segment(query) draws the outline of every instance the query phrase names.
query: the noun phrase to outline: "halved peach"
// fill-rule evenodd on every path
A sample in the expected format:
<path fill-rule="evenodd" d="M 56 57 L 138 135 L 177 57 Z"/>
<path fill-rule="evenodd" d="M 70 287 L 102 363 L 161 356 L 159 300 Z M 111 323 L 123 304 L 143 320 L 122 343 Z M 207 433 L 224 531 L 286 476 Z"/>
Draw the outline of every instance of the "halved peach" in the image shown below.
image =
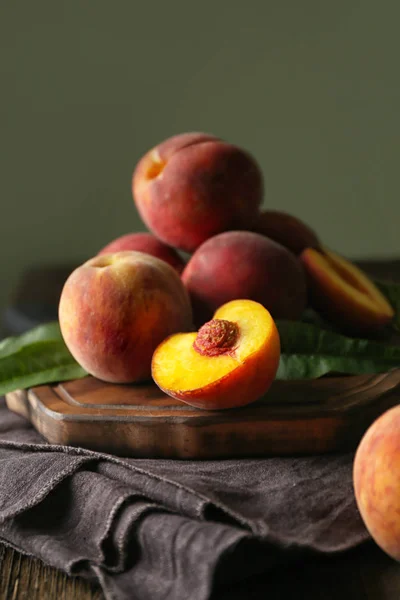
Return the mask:
<path fill-rule="evenodd" d="M 325 248 L 321 251 L 310 248 L 304 250 L 300 257 L 308 276 L 310 296 L 310 304 L 331 322 L 343 329 L 358 334 L 373 334 L 384 328 L 394 318 L 394 310 L 384 296 L 367 275 L 354 264 L 335 253 Z"/>
<path fill-rule="evenodd" d="M 275 323 L 270 314 L 261 304 L 250 300 L 233 300 L 220 307 L 215 313 L 213 319 L 202 326 L 198 332 L 174 334 L 161 343 L 154 352 L 152 360 L 152 376 L 156 384 L 167 394 L 186 403 L 202 409 L 224 409 L 242 406 L 251 403 L 266 393 L 275 377 L 278 368 L 280 355 L 280 339 Z"/>

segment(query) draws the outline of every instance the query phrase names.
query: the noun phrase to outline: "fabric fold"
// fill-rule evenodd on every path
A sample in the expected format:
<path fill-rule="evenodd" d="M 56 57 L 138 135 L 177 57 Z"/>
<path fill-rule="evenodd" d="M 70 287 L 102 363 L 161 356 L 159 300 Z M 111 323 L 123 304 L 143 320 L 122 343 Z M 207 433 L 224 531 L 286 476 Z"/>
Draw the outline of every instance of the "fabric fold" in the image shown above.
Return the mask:
<path fill-rule="evenodd" d="M 348 550 L 369 538 L 356 507 L 352 485 L 352 453 L 319 456 L 211 461 L 184 461 L 145 459 L 127 459 L 77 448 L 47 444 L 22 417 L 10 413 L 0 399 L 0 538 L 14 547 L 70 574 L 83 576 L 98 581 L 107 597 L 114 600 L 141 599 L 177 599 L 206 600 L 211 595 L 214 585 L 259 573 L 291 560 L 314 553 L 325 554 Z"/>

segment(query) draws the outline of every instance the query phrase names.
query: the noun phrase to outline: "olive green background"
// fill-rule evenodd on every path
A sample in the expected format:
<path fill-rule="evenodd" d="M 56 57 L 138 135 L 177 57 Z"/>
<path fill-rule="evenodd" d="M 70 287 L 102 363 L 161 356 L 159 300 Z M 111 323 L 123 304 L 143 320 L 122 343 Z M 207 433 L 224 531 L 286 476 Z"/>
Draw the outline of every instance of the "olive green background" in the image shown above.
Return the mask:
<path fill-rule="evenodd" d="M 400 129 L 399 30 L 400 2 L 392 1 L 251 0 L 146 2 L 118 0 L 22 0 L 13 2 L 3 0 L 0 5 L 1 218 L 0 223 L 0 307 L 4 305 L 23 269 L 29 265 L 67 263 L 87 259 L 115 236 L 143 227 L 131 200 L 130 181 L 134 165 L 146 150 L 172 134 L 189 130 L 212 132 L 251 151 L 261 164 L 266 180 L 265 206 L 284 209 L 304 219 L 318 231 L 324 242 L 351 257 L 389 256 L 400 255 L 399 149 Z"/>

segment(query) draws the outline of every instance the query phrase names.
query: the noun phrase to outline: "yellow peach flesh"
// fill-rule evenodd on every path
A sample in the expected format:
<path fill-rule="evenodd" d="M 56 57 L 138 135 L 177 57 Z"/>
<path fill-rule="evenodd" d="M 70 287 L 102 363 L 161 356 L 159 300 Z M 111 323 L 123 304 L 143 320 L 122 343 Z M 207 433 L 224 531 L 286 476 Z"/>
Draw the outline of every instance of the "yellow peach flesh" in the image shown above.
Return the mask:
<path fill-rule="evenodd" d="M 161 159 L 160 155 L 157 149 L 156 149 L 149 153 L 149 164 L 146 173 L 146 179 L 154 179 L 160 175 L 167 164 L 166 161 Z"/>
<path fill-rule="evenodd" d="M 216 311 L 214 319 L 224 319 L 235 322 L 239 327 L 239 335 L 234 349 L 228 353 L 217 356 L 205 356 L 196 351 L 193 346 L 197 333 L 174 334 L 160 345 L 153 357 L 153 369 L 157 374 L 157 382 L 161 388 L 178 390 L 182 392 L 203 388 L 221 379 L 245 363 L 248 358 L 262 348 L 267 340 L 272 336 L 272 330 L 275 326 L 269 314 L 260 304 L 248 301 L 231 301 Z M 253 305 L 250 311 L 248 302 Z"/>
<path fill-rule="evenodd" d="M 382 312 L 390 318 L 394 316 L 394 310 L 380 291 L 364 273 L 354 265 L 344 259 L 338 255 L 328 250 L 324 250 L 326 263 L 331 269 L 331 275 L 337 285 L 344 289 L 361 303 L 365 305 L 368 309 L 381 315 Z M 316 261 L 324 260 L 323 255 L 314 250 L 309 250 L 316 255 Z"/>
<path fill-rule="evenodd" d="M 360 314 L 365 314 L 367 319 L 378 322 L 389 321 L 394 317 L 394 310 L 380 291 L 366 275 L 352 263 L 325 248 L 322 253 L 310 248 L 303 252 L 304 262 L 310 273 L 318 277 L 318 286 L 333 298 L 337 298 L 341 305 L 346 298 L 349 310 L 357 310 Z"/>

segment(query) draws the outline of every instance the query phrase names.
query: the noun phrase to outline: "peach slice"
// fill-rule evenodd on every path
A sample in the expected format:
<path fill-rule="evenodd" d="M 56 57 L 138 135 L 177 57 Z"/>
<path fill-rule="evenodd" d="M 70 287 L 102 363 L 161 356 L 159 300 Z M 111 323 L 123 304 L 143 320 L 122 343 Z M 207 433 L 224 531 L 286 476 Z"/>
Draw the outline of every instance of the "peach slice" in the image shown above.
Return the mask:
<path fill-rule="evenodd" d="M 152 375 L 155 382 L 165 393 L 188 404 L 203 409 L 225 409 L 246 405 L 260 398 L 269 388 L 275 377 L 278 368 L 280 355 L 280 339 L 275 323 L 270 314 L 262 305 L 251 300 L 233 300 L 220 307 L 215 313 L 213 319 L 202 326 L 198 332 L 174 334 L 162 342 L 154 352 L 152 360 Z"/>
<path fill-rule="evenodd" d="M 308 277 L 310 292 L 310 303 L 331 322 L 344 329 L 357 334 L 377 333 L 393 319 L 394 311 L 388 301 L 371 280 L 354 264 L 324 247 L 322 252 L 308 247 L 300 256 Z"/>

